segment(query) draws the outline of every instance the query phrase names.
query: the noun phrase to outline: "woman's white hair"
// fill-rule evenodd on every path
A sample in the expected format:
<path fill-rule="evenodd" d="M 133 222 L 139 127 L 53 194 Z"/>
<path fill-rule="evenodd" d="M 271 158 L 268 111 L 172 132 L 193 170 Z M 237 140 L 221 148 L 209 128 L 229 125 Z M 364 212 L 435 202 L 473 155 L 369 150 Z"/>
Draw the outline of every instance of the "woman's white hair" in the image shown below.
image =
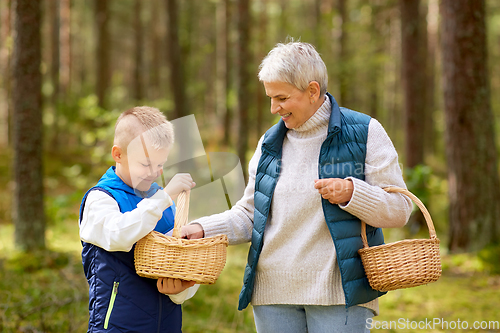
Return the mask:
<path fill-rule="evenodd" d="M 318 82 L 320 89 L 320 94 L 323 95 L 327 92 L 328 79 L 328 75 L 326 66 L 321 57 L 314 47 L 310 44 L 302 42 L 294 42 L 293 40 L 285 44 L 279 42 L 268 54 L 263 60 L 260 66 L 258 77 L 261 82 L 285 82 L 290 84 L 302 91 L 306 90 L 310 82 L 314 81 Z"/>

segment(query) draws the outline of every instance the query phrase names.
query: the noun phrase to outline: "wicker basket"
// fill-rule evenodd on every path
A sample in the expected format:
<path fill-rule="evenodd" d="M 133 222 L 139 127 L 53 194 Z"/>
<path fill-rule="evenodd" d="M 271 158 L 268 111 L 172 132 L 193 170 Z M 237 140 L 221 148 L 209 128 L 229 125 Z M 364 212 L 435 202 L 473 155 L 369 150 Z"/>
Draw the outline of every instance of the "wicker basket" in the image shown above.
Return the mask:
<path fill-rule="evenodd" d="M 212 284 L 216 282 L 226 262 L 226 248 L 228 243 L 226 234 L 213 237 L 189 240 L 180 238 L 180 229 L 188 222 L 189 200 L 189 192 L 183 192 L 179 195 L 173 236 L 169 236 L 153 231 L 137 242 L 134 253 L 135 259 L 135 268 L 138 275 L 149 278 L 168 277 L 190 281 L 194 281 L 199 284 Z"/>
<path fill-rule="evenodd" d="M 404 240 L 393 243 L 369 247 L 366 234 L 366 225 L 363 221 L 361 224 L 361 234 L 364 248 L 358 250 L 362 260 L 365 271 L 371 287 L 376 290 L 385 291 L 414 287 L 437 281 L 441 274 L 441 267 L 439 247 L 439 243 L 430 214 L 420 200 L 410 192 L 404 189 L 395 187 L 388 187 L 383 190 L 390 193 L 396 192 L 404 194 L 411 198 L 420 209 L 424 215 L 430 234 L 430 239 L 412 239 Z"/>

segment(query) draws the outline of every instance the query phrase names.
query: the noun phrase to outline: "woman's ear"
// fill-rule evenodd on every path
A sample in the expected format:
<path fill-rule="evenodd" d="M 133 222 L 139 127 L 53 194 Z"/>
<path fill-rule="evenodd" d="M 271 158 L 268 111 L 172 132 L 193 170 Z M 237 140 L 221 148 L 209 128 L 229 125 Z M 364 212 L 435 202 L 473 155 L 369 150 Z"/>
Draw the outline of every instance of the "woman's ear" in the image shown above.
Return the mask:
<path fill-rule="evenodd" d="M 119 146 L 115 145 L 112 148 L 112 156 L 113 160 L 117 163 L 120 163 L 122 158 L 123 158 L 123 154 L 122 150 Z"/>
<path fill-rule="evenodd" d="M 312 103 L 314 103 L 319 99 L 320 95 L 320 87 L 318 82 L 316 81 L 311 81 L 308 86 L 309 97 Z"/>

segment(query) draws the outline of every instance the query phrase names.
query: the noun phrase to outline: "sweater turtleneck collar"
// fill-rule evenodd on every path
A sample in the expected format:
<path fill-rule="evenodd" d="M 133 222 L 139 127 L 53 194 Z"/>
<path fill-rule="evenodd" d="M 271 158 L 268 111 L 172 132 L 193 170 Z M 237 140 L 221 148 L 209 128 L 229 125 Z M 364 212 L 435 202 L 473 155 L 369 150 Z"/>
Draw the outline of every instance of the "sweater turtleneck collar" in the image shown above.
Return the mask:
<path fill-rule="evenodd" d="M 298 127 L 293 129 L 291 132 L 295 132 L 296 135 L 301 136 L 307 136 L 313 134 L 318 131 L 323 129 L 328 126 L 329 121 L 331 113 L 331 103 L 329 98 L 325 96 L 325 100 L 318 110 L 308 119 L 305 123 Z"/>

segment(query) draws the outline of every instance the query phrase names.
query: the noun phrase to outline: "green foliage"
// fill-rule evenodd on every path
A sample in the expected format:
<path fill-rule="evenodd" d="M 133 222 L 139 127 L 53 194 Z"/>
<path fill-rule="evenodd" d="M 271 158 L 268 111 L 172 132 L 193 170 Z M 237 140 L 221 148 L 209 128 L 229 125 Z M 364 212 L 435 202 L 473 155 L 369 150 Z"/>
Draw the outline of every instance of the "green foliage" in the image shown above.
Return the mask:
<path fill-rule="evenodd" d="M 78 211 L 75 210 L 75 205 L 79 204 L 83 196 L 83 191 L 75 191 L 69 194 L 62 194 L 54 196 L 49 196 L 45 201 L 45 210 L 48 224 L 55 224 L 59 221 L 65 221 L 72 220 L 76 222 L 78 219 Z"/>
<path fill-rule="evenodd" d="M 500 244 L 492 244 L 483 249 L 478 253 L 478 257 L 481 262 L 484 266 L 485 270 L 492 274 L 500 275 Z"/>
<path fill-rule="evenodd" d="M 445 178 L 437 172 L 431 166 L 422 164 L 411 168 L 405 168 L 404 173 L 405 182 L 409 191 L 416 195 L 426 207 L 431 215 L 435 229 L 438 233 L 438 238 L 443 239 L 447 235 L 448 225 L 447 211 L 448 207 L 447 192 L 447 182 Z M 422 228 L 419 232 L 423 238 L 428 236 L 428 228 Z M 415 204 L 413 214 L 419 209 Z M 410 228 L 415 226 L 409 226 Z"/>
<path fill-rule="evenodd" d="M 413 168 L 405 168 L 405 179 L 408 190 L 414 194 L 425 204 L 429 201 L 430 194 L 432 190 L 430 187 L 431 179 L 432 175 L 432 171 L 431 167 L 424 165 L 418 165 Z"/>
<path fill-rule="evenodd" d="M 81 313 L 86 313 L 88 300 L 86 288 L 86 281 L 82 277 L 81 263 L 76 253 L 67 253 L 47 251 L 33 254 L 16 254 L 9 258 L 0 260 L 0 331 L 5 333 L 16 332 L 82 332 L 86 330 L 87 322 Z"/>

